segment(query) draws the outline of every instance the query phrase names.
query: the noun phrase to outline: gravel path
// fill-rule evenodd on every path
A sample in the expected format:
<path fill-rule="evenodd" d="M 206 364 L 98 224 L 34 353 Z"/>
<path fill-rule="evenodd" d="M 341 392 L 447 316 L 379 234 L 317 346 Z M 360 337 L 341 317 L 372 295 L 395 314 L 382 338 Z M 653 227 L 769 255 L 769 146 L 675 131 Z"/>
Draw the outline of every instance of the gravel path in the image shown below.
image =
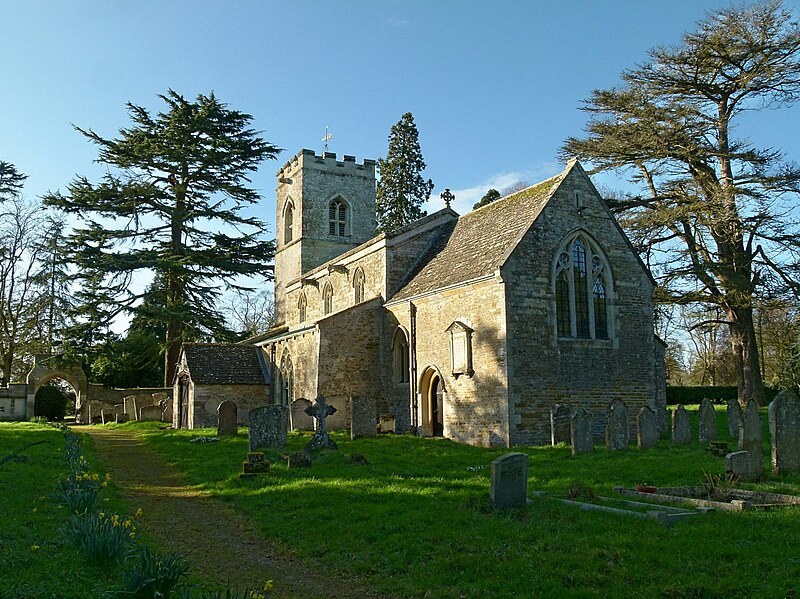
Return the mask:
<path fill-rule="evenodd" d="M 93 439 L 98 457 L 125 495 L 133 509 L 141 507 L 144 513 L 139 523 L 144 532 L 156 540 L 162 550 L 179 552 L 187 556 L 196 572 L 205 580 L 261 590 L 268 579 L 274 581 L 273 596 L 313 598 L 378 597 L 379 595 L 352 581 L 328 577 L 295 558 L 277 550 L 275 546 L 261 537 L 247 519 L 223 503 L 197 490 L 184 481 L 176 470 L 129 432 L 90 426 L 78 426 L 74 430 L 87 434 Z"/>

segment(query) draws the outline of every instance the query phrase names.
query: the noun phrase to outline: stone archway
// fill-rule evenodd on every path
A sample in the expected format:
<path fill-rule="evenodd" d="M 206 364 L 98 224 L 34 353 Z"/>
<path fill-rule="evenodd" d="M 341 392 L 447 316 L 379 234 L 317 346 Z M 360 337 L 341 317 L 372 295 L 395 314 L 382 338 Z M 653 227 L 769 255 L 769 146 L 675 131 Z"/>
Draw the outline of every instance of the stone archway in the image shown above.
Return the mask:
<path fill-rule="evenodd" d="M 432 366 L 425 369 L 420 379 L 419 386 L 421 397 L 421 411 L 422 433 L 427 436 L 444 436 L 444 415 L 446 390 L 443 377 L 436 366 Z"/>
<path fill-rule="evenodd" d="M 86 406 L 88 384 L 85 374 L 79 365 L 66 365 L 57 363 L 56 357 L 47 355 L 35 355 L 32 369 L 27 376 L 26 418 L 31 419 L 34 414 L 34 405 L 36 393 L 40 387 L 54 379 L 62 379 L 71 385 L 76 393 L 76 419 L 82 422 L 87 421 Z"/>

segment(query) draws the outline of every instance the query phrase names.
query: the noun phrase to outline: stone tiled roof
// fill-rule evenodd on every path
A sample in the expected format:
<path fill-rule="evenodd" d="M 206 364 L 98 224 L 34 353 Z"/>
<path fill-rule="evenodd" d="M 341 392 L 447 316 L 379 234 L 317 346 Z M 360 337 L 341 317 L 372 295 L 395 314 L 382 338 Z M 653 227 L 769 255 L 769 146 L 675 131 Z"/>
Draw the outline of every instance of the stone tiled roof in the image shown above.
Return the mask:
<path fill-rule="evenodd" d="M 458 220 L 445 226 L 442 232 L 423 256 L 391 301 L 401 300 L 489 275 L 503 265 L 511 251 L 534 222 L 560 182 L 571 168 L 571 164 L 563 172 L 556 176 L 461 216 Z"/>
<path fill-rule="evenodd" d="M 200 343 L 185 343 L 183 347 L 192 381 L 196 384 L 218 385 L 233 384 L 253 385 L 269 383 L 269 372 L 264 362 L 262 349 L 252 345 L 243 345 Z"/>

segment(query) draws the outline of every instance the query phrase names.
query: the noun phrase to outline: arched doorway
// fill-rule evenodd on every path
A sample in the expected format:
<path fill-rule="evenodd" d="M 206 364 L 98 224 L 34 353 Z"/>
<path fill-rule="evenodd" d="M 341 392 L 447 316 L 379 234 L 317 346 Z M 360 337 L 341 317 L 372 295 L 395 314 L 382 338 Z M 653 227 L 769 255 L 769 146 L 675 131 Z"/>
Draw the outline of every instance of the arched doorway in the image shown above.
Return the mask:
<path fill-rule="evenodd" d="M 88 385 L 86 377 L 80 365 L 59 364 L 57 359 L 48 355 L 35 355 L 33 367 L 26 379 L 27 385 L 26 418 L 30 418 L 34 416 L 35 395 L 39 388 L 53 379 L 61 379 L 70 385 L 76 393 L 75 408 L 78 422 L 88 422 L 88 410 L 87 393 Z"/>
<path fill-rule="evenodd" d="M 422 422 L 423 434 L 430 436 L 440 437 L 444 436 L 444 414 L 445 404 L 444 400 L 446 391 L 443 378 L 436 367 L 429 367 L 423 373 L 420 386 L 422 397 Z"/>

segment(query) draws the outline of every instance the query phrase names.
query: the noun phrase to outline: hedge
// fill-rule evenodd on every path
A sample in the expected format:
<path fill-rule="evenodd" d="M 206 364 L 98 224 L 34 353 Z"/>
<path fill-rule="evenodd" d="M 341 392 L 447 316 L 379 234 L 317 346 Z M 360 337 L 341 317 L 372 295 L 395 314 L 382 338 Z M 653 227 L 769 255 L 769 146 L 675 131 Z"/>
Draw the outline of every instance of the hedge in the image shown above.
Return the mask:
<path fill-rule="evenodd" d="M 667 402 L 668 405 L 686 404 L 699 404 L 703 398 L 710 398 L 714 404 L 723 404 L 730 400 L 738 398 L 738 390 L 736 386 L 667 386 L 666 392 Z M 776 388 L 765 387 L 766 402 L 771 402 L 780 389 Z"/>

